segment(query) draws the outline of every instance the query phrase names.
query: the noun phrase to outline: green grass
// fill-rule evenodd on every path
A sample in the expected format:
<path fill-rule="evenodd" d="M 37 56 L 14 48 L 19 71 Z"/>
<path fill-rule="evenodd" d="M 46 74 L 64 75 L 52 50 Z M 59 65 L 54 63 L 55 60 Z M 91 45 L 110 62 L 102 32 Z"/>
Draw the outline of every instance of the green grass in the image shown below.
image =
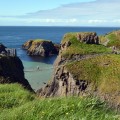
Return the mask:
<path fill-rule="evenodd" d="M 11 109 L 18 106 L 25 104 L 25 103 L 30 101 L 34 99 L 34 95 L 33 97 L 29 92 L 24 90 L 20 85 L 14 84 L 8 84 L 4 85 L 0 85 L 0 110 L 9 109 Z"/>
<path fill-rule="evenodd" d="M 104 55 L 98 56 L 91 58 L 83 60 L 76 62 L 69 63 L 66 65 L 66 69 L 74 76 L 79 80 L 84 80 L 88 81 L 88 82 L 93 84 L 93 88 L 97 88 L 98 89 L 104 93 L 106 92 L 111 94 L 120 91 L 120 60 L 120 56 L 118 55 L 110 54 L 108 55 Z M 119 99 L 120 101 L 120 96 Z"/>
<path fill-rule="evenodd" d="M 89 98 L 82 97 L 78 97 L 58 98 L 38 98 L 33 95 L 27 91 L 25 90 L 20 86 L 16 84 L 11 84 L 7 85 L 0 85 L 0 120 L 118 120 L 119 118 L 119 114 L 115 113 L 114 110 L 108 108 L 107 105 L 96 98 L 89 97 Z"/>
<path fill-rule="evenodd" d="M 99 36 L 100 44 L 102 44 L 106 42 L 108 40 L 104 37 L 106 36 L 101 36 L 103 35 Z"/>
<path fill-rule="evenodd" d="M 99 36 L 101 43 L 101 44 L 105 43 L 108 39 L 109 41 L 106 46 L 109 47 L 115 46 L 116 47 L 119 49 L 120 49 L 120 30 L 116 31 L 114 31 L 110 33 L 108 33 L 108 34 L 103 36 Z"/>
<path fill-rule="evenodd" d="M 33 43 L 36 42 L 42 42 L 46 41 L 47 42 L 52 42 L 49 40 L 39 39 L 35 39 L 34 38 Z"/>
<path fill-rule="evenodd" d="M 120 49 L 120 35 L 118 35 L 113 32 L 114 33 L 109 33 L 111 34 L 107 35 L 107 38 L 111 41 L 109 41 L 107 46 L 109 47 L 114 46 L 115 46 Z"/>
<path fill-rule="evenodd" d="M 62 56 L 67 57 L 71 57 L 71 55 L 76 54 L 86 55 L 87 54 L 96 54 L 103 53 L 107 53 L 111 52 L 111 49 L 107 48 L 106 47 L 102 45 L 88 44 L 82 43 L 79 41 L 78 41 L 76 37 L 77 33 L 69 33 L 65 35 L 62 41 L 62 45 L 63 44 L 68 41 L 72 42 L 71 43 L 71 45 L 67 48 L 68 49 L 62 52 Z"/>

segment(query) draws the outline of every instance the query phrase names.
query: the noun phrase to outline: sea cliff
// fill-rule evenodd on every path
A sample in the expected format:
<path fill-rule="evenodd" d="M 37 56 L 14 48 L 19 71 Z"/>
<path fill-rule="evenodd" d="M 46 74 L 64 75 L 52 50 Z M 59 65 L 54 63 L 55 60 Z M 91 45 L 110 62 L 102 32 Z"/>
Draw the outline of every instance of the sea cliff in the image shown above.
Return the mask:
<path fill-rule="evenodd" d="M 19 58 L 20 57 L 14 56 L 10 56 L 10 55 L 6 53 L 8 52 L 4 49 L 2 48 L 7 48 L 3 45 L 0 45 L 5 47 L 0 47 L 0 52 L 1 50 L 0 55 L 0 84 L 5 84 L 9 83 L 7 84 L 14 83 L 18 83 L 20 84 L 25 88 L 31 91 L 33 91 L 30 85 L 26 79 L 25 80 L 24 73 L 24 68 L 22 62 Z"/>
<path fill-rule="evenodd" d="M 40 96 L 50 97 L 51 96 L 96 96 L 103 100 L 107 101 L 111 107 L 112 106 L 113 106 L 119 109 L 120 101 L 120 94 L 119 96 L 120 88 L 120 79 L 119 75 L 120 69 L 120 56 L 113 53 L 111 48 L 100 44 L 101 38 L 97 36 L 97 34 L 93 32 L 91 33 L 81 32 L 83 33 L 69 33 L 65 34 L 62 41 L 61 42 L 61 46 L 58 57 L 57 58 L 54 64 L 54 72 L 53 77 L 50 83 L 48 83 L 45 87 L 38 90 L 37 93 Z M 79 34 L 79 39 L 78 37 Z"/>

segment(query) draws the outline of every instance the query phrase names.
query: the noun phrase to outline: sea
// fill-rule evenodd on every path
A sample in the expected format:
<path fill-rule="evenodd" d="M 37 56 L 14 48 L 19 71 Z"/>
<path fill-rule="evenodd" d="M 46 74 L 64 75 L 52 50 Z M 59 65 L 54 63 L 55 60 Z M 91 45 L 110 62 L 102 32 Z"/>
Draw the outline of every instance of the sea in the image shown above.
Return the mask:
<path fill-rule="evenodd" d="M 51 80 L 53 71 L 52 66 L 53 68 L 53 64 L 57 56 L 56 55 L 48 57 L 42 58 L 44 57 L 32 57 L 27 55 L 25 50 L 24 50 L 20 47 L 27 41 L 33 39 L 41 39 L 50 40 L 54 42 L 55 43 L 60 43 L 65 33 L 72 32 L 97 32 L 98 35 L 103 35 L 107 33 L 111 32 L 115 30 L 120 30 L 120 27 L 68 27 L 64 26 L 60 27 L 56 27 L 48 26 L 50 27 L 27 26 L 0 26 L 0 43 L 4 44 L 7 47 L 12 48 L 16 48 L 17 52 L 17 56 L 21 59 L 24 66 L 24 69 L 25 77 L 29 82 L 32 87 L 35 91 L 40 88 L 44 86 L 45 84 L 46 83 Z M 38 65 L 40 69 L 40 71 L 36 71 L 37 67 Z"/>

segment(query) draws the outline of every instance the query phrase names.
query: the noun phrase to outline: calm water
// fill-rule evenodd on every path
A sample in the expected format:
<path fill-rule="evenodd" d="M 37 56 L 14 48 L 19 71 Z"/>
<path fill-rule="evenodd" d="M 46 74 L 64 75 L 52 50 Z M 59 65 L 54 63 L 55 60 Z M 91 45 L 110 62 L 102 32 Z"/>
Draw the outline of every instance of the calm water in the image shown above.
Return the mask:
<path fill-rule="evenodd" d="M 112 27 L 0 27 L 0 42 L 4 44 L 6 46 L 11 48 L 15 48 L 17 49 L 17 53 L 20 58 L 23 62 L 25 69 L 36 68 L 39 64 L 40 68 L 51 68 L 56 56 L 49 57 L 45 58 L 37 57 L 33 57 L 27 56 L 25 51 L 21 49 L 21 45 L 26 41 L 31 39 L 35 39 L 39 38 L 44 39 L 51 40 L 56 43 L 60 43 L 61 40 L 64 34 L 68 32 L 88 32 L 86 31 L 94 32 L 94 31 L 98 33 L 98 35 L 100 35 L 105 34 L 114 30 L 116 30 L 120 29 L 120 28 Z M 28 80 L 33 88 L 33 89 L 37 89 L 43 86 L 43 82 L 48 82 L 46 81 L 50 80 L 52 73 L 52 69 L 47 69 L 49 70 L 45 70 L 37 72 L 25 72 L 25 76 Z"/>

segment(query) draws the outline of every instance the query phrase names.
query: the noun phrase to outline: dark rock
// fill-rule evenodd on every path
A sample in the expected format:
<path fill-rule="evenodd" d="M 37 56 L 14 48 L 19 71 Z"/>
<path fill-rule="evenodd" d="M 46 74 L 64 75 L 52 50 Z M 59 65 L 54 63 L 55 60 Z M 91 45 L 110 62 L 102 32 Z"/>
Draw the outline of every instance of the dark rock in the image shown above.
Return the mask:
<path fill-rule="evenodd" d="M 69 41 L 65 42 L 65 43 L 61 45 L 61 50 L 65 49 L 63 50 L 65 50 L 72 44 L 70 43 L 72 42 Z"/>
<path fill-rule="evenodd" d="M 6 54 L 7 51 L 5 49 L 7 48 L 2 44 L 0 42 L 0 54 L 4 54 L 2 53 Z"/>
<path fill-rule="evenodd" d="M 99 44 L 99 38 L 96 33 L 97 32 L 90 32 L 88 33 L 83 33 L 85 34 L 81 33 L 78 33 L 76 36 L 77 40 L 80 40 L 78 41 L 83 42 L 87 44 Z"/>
<path fill-rule="evenodd" d="M 0 84 L 4 84 L 9 83 L 7 84 L 12 83 L 18 83 L 20 84 L 25 88 L 33 92 L 33 91 L 30 85 L 26 79 L 25 80 L 24 73 L 24 69 L 23 65 L 21 61 L 18 57 L 5 56 L 1 56 L 0 59 Z"/>

